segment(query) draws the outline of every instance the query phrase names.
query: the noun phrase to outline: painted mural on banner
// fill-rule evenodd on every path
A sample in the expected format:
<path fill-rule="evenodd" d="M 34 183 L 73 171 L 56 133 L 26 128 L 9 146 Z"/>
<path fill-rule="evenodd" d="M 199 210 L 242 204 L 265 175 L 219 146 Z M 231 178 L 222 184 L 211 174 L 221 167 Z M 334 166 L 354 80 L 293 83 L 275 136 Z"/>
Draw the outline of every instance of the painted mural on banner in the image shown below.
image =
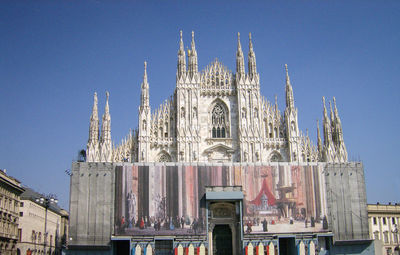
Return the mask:
<path fill-rule="evenodd" d="M 241 186 L 244 194 L 243 209 L 243 230 L 246 234 L 267 232 L 271 233 L 316 232 L 323 232 L 328 231 L 325 184 L 322 165 L 267 165 L 263 166 L 247 165 L 230 165 L 224 166 L 198 165 L 190 166 L 181 164 L 171 165 L 130 165 L 116 166 L 116 192 L 115 235 L 204 235 L 206 231 L 206 206 L 204 194 L 206 186 Z"/>

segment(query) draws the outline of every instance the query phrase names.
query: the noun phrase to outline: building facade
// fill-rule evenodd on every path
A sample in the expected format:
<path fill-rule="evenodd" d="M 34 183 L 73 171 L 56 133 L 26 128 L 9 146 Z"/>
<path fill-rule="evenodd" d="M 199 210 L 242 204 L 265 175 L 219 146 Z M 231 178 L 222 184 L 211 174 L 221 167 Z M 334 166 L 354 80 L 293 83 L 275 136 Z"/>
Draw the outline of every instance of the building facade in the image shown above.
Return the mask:
<path fill-rule="evenodd" d="M 20 182 L 14 178 L 7 175 L 5 169 L 0 171 L 0 254 L 12 255 L 17 254 L 17 245 L 19 233 L 18 234 L 20 194 L 25 190 L 21 186 Z"/>
<path fill-rule="evenodd" d="M 368 204 L 367 207 L 368 211 L 369 231 L 370 238 L 375 240 L 379 240 L 382 245 L 382 254 L 388 255 L 393 254 L 399 254 L 400 236 L 400 230 L 399 226 L 400 220 L 400 205 L 396 203 L 394 204 L 378 204 Z"/>
<path fill-rule="evenodd" d="M 193 32 L 190 50 L 185 54 L 181 31 L 179 46 L 175 91 L 158 109 L 152 111 L 149 104 L 150 96 L 147 70 L 145 62 L 139 109 L 139 126 L 134 132 L 130 132 L 120 145 L 114 147 L 111 140 L 111 118 L 109 108 L 109 92 L 106 96 L 106 104 L 100 129 L 97 104 L 97 96 L 95 92 L 86 153 L 88 162 L 279 162 L 347 162 L 347 153 L 343 137 L 342 126 L 335 99 L 327 110 L 324 97 L 323 100 L 323 142 L 318 124 L 317 129 L 318 140 L 316 146 L 307 135 L 298 129 L 298 116 L 287 66 L 285 64 L 286 76 L 285 92 L 286 104 L 282 112 L 278 106 L 276 99 L 274 104 L 260 94 L 260 79 L 256 64 L 256 58 L 250 33 L 249 37 L 248 68 L 246 73 L 244 56 L 238 34 L 236 58 L 236 73 L 232 72 L 216 59 L 201 71 L 198 70 L 198 59 Z"/>
<path fill-rule="evenodd" d="M 340 242 L 369 239 L 363 165 L 357 162 L 348 162 L 341 122 L 335 100 L 327 107 L 323 96 L 322 117 L 323 140 L 318 125 L 316 146 L 298 127 L 298 117 L 293 90 L 286 64 L 285 94 L 286 102 L 283 111 L 279 110 L 277 99 L 273 104 L 260 94 L 260 82 L 253 43 L 250 35 L 246 70 L 240 38 L 238 33 L 235 74 L 216 59 L 200 72 L 193 31 L 190 49 L 185 53 L 181 31 L 178 49 L 178 58 L 175 89 L 171 97 L 156 110 L 151 111 L 147 66 L 145 61 L 139 104 L 138 127 L 129 133 L 120 145 L 114 146 L 111 137 L 111 119 L 108 93 L 100 127 L 96 92 L 91 115 L 85 162 L 74 162 L 72 166 L 70 208 L 71 215 L 69 249 L 70 254 L 222 254 L 324 254 L 329 251 L 333 254 L 342 252 Z M 370 254 L 370 247 L 363 246 L 364 254 Z"/>
<path fill-rule="evenodd" d="M 35 200 L 43 196 L 29 188 L 25 188 L 25 192 L 21 195 L 20 218 L 19 229 L 20 235 L 20 239 L 18 244 L 18 248 L 21 253 L 19 254 L 61 254 L 62 246 L 66 246 L 69 213 L 54 204 L 50 205 L 47 210 L 44 205 Z"/>

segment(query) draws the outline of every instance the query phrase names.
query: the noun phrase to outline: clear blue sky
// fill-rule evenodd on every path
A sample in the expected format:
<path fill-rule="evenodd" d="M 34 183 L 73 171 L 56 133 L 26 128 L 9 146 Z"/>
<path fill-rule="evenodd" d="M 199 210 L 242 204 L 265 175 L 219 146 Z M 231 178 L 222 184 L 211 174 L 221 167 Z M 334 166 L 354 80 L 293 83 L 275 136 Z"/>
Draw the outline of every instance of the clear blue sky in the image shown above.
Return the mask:
<path fill-rule="evenodd" d="M 400 88 L 400 1 L 247 1 L 122 1 L 112 4 L 108 1 L 1 1 L 0 9 L 0 168 L 6 168 L 8 173 L 39 192 L 57 194 L 63 207 L 68 208 L 69 178 L 64 172 L 76 158 L 79 150 L 86 147 L 93 93 L 97 91 L 99 98 L 99 112 L 103 113 L 106 89 L 110 92 L 110 106 L 113 140 L 117 143 L 136 125 L 144 60 L 148 61 L 151 105 L 153 109 L 174 93 L 179 30 L 183 30 L 185 47 L 190 45 L 190 33 L 194 29 L 200 70 L 217 57 L 231 70 L 235 70 L 236 33 L 240 31 L 245 55 L 248 51 L 248 32 L 252 32 L 258 70 L 261 78 L 261 92 L 272 102 L 277 94 L 280 109 L 284 110 L 284 88 L 285 82 L 284 63 L 288 64 L 294 93 L 300 128 L 305 132 L 308 127 L 312 139 L 316 142 L 316 120 L 322 117 L 322 95 L 331 100 L 335 95 L 343 125 L 344 137 L 350 159 L 364 161 L 368 202 L 400 202 L 400 169 L 398 161 L 400 138 L 399 132 Z"/>

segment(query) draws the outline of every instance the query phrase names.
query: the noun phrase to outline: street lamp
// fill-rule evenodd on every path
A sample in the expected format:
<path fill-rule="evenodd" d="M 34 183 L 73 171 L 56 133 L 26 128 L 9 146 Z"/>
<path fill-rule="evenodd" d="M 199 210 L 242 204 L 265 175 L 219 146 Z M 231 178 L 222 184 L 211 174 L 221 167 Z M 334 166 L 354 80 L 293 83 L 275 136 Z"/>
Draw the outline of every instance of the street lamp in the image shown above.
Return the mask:
<path fill-rule="evenodd" d="M 54 204 L 54 205 L 58 203 L 58 201 L 55 195 L 49 194 L 48 196 L 42 197 L 36 199 L 36 202 L 42 204 L 45 208 L 45 216 L 44 235 L 44 254 L 46 255 L 47 233 L 47 214 L 48 208 L 52 205 L 50 204 Z M 50 249 L 51 251 L 51 246 Z"/>

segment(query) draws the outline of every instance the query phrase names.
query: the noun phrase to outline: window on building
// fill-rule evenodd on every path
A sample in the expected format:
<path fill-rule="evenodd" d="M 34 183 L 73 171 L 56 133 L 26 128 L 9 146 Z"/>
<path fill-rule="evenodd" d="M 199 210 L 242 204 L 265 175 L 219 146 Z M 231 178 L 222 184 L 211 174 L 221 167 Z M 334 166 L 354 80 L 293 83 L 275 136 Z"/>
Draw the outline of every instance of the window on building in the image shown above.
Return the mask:
<path fill-rule="evenodd" d="M 24 202 L 20 202 L 20 207 L 23 207 L 24 206 Z"/>
<path fill-rule="evenodd" d="M 22 234 L 22 230 L 20 227 L 18 230 L 18 239 L 20 243 L 21 241 Z"/>
<path fill-rule="evenodd" d="M 23 212 L 19 212 L 19 216 L 22 217 L 23 217 Z"/>
<path fill-rule="evenodd" d="M 398 234 L 399 233 L 395 232 L 393 234 L 393 241 L 396 245 L 397 244 L 399 240 L 398 239 Z"/>
<path fill-rule="evenodd" d="M 377 221 L 376 217 L 373 217 L 373 224 L 376 225 L 377 225 Z"/>
<path fill-rule="evenodd" d="M 395 218 L 393 216 L 392 219 L 392 223 L 393 225 L 397 223 L 395 223 Z"/>
<path fill-rule="evenodd" d="M 223 138 L 227 137 L 227 130 L 226 117 L 226 113 L 224 107 L 219 103 L 217 103 L 214 107 L 212 111 L 212 137 L 215 138 Z"/>
<path fill-rule="evenodd" d="M 380 232 L 376 231 L 374 233 L 374 238 L 375 240 L 379 240 L 379 233 Z"/>
<path fill-rule="evenodd" d="M 383 217 L 382 219 L 383 225 L 386 225 L 386 217 Z"/>
<path fill-rule="evenodd" d="M 384 243 L 388 243 L 389 241 L 389 235 L 388 231 L 385 231 L 384 234 L 384 241 L 383 239 Z"/>

